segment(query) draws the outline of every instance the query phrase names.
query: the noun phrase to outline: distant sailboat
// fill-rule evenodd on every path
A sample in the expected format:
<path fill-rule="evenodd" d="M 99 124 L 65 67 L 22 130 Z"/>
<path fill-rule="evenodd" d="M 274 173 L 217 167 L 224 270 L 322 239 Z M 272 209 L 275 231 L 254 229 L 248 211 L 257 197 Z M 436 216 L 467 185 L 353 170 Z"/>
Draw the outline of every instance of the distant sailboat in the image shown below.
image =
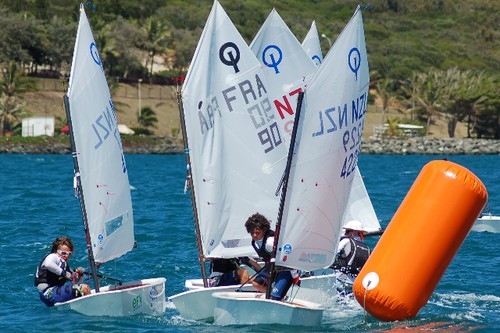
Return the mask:
<path fill-rule="evenodd" d="M 302 43 L 302 46 L 306 52 L 313 61 L 319 67 L 323 61 L 323 56 L 319 37 L 315 21 L 313 21 L 311 25 L 310 29 L 306 35 Z"/>
<path fill-rule="evenodd" d="M 276 229 L 279 237 L 275 237 L 275 265 L 308 271 L 328 266 L 333 262 L 343 223 L 343 218 L 356 168 L 368 98 L 369 72 L 361 11 L 359 6 L 353 16 L 338 38 L 316 74 L 305 91 L 297 126 L 296 136 L 292 138 L 282 203 Z M 289 307 L 295 303 L 287 303 L 252 297 L 248 293 L 213 293 L 217 300 L 214 315 L 216 324 L 251 324 L 260 323 L 257 318 L 264 318 L 273 313 L 273 323 L 286 324 L 295 323 L 290 315 Z M 303 325 L 319 325 L 322 318 L 316 315 L 314 320 L 304 320 Z M 302 308 L 313 311 L 316 307 L 302 304 Z"/>
<path fill-rule="evenodd" d="M 273 9 L 261 27 L 250 45 L 251 49 L 264 69 L 264 73 L 266 78 L 269 83 L 269 92 L 273 109 L 280 124 L 280 130 L 286 134 L 285 138 L 288 146 L 295 116 L 295 110 L 297 106 L 297 100 L 299 93 L 305 89 L 317 69 L 316 65 L 309 57 L 295 36 L 275 9 Z"/>
<path fill-rule="evenodd" d="M 133 214 L 127 168 L 124 157 L 115 112 L 101 61 L 83 5 L 81 5 L 79 22 L 67 94 L 64 97 L 71 138 L 75 175 L 75 194 L 79 196 L 82 212 L 90 267 L 95 289 L 88 295 L 62 303 L 56 303 L 57 307 L 71 309 L 86 315 L 127 316 L 141 313 L 157 315 L 164 313 L 165 293 L 165 278 L 152 278 L 100 287 L 100 275 L 97 271 L 98 266 L 119 257 L 133 249 L 134 239 Z"/>

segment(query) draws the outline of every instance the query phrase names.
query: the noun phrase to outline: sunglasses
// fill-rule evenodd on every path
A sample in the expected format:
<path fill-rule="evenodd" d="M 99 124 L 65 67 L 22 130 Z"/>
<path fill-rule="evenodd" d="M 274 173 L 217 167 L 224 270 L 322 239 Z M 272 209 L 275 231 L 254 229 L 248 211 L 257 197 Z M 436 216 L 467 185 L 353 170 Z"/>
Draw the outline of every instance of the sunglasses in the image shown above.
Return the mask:
<path fill-rule="evenodd" d="M 74 252 L 68 251 L 57 250 L 57 253 L 63 256 L 71 256 L 73 253 Z"/>

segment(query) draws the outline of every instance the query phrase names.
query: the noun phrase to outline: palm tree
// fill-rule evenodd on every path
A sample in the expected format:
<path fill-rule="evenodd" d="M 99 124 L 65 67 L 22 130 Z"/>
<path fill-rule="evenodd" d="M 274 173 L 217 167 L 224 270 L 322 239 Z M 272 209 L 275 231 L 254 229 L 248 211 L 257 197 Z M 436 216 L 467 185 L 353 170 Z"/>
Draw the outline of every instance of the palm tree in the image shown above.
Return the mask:
<path fill-rule="evenodd" d="M 477 133 L 477 137 L 480 138 L 483 136 L 488 137 L 492 137 L 496 139 L 500 139 L 500 96 L 498 93 L 499 75 L 487 77 L 485 76 L 480 76 L 473 104 L 473 112 L 475 119 L 474 129 Z"/>
<path fill-rule="evenodd" d="M 393 89 L 393 85 L 394 81 L 389 78 L 382 78 L 377 80 L 374 86 L 375 92 L 376 97 L 380 99 L 382 103 L 382 116 L 381 123 L 384 123 L 384 118 L 385 114 L 388 110 L 390 104 L 395 98 L 393 95 L 394 90 Z"/>
<path fill-rule="evenodd" d="M 141 110 L 140 114 L 138 114 L 137 120 L 141 127 L 143 127 L 147 132 L 151 132 L 148 129 L 152 127 L 156 129 L 156 124 L 158 121 L 156 114 L 152 108 L 148 106 L 144 107 L 142 107 Z"/>
<path fill-rule="evenodd" d="M 164 21 L 156 17 L 152 16 L 147 18 L 143 26 L 143 30 L 145 37 L 145 39 L 140 47 L 148 53 L 148 58 L 147 62 L 146 67 L 149 67 L 148 70 L 149 77 L 151 77 L 153 72 L 153 68 L 155 61 L 156 56 L 163 53 L 167 50 L 167 46 L 168 38 L 170 35 L 170 31 L 167 25 Z"/>
<path fill-rule="evenodd" d="M 436 70 L 432 70 L 426 73 L 421 73 L 416 76 L 414 93 L 415 91 L 415 108 L 417 112 L 421 113 L 422 116 L 427 118 L 427 122 L 425 135 L 427 136 L 432 122 L 432 117 L 437 115 L 442 108 L 442 87 L 440 84 L 440 75 Z"/>
<path fill-rule="evenodd" d="M 6 134 L 18 119 L 24 107 L 24 103 L 21 96 L 26 92 L 35 90 L 35 81 L 31 78 L 25 76 L 23 72 L 18 70 L 17 64 L 13 61 L 10 61 L 4 69 L 3 67 L 3 77 L 0 83 L 0 90 L 1 94 L 0 101 L 0 130 L 3 136 Z"/>
<path fill-rule="evenodd" d="M 387 124 L 388 126 L 385 132 L 384 131 L 384 135 L 391 137 L 396 137 L 402 134 L 398 127 L 399 123 L 399 119 L 392 119 L 388 117 L 387 120 Z"/>

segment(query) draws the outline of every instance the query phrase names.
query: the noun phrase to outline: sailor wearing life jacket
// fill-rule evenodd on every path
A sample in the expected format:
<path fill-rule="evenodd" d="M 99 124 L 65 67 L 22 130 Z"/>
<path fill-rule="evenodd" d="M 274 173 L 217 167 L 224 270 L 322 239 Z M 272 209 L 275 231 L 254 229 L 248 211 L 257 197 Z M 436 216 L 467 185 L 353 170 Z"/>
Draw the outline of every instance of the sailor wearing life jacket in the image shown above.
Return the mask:
<path fill-rule="evenodd" d="M 246 229 L 252 238 L 252 245 L 259 257 L 263 259 L 265 263 L 264 268 L 261 268 L 258 263 L 248 258 L 244 258 L 243 263 L 250 265 L 258 272 L 259 272 L 252 282 L 255 289 L 261 292 L 265 292 L 267 283 L 269 278 L 269 264 L 271 259 L 271 255 L 274 242 L 274 231 L 270 229 L 270 223 L 265 216 L 259 213 L 256 213 L 249 217 L 245 224 Z M 276 277 L 271 295 L 271 299 L 279 300 L 283 299 L 294 281 L 299 277 L 300 272 L 296 270 L 291 270 L 287 269 L 279 272 Z"/>
<path fill-rule="evenodd" d="M 351 220 L 343 227 L 345 230 L 345 235 L 340 240 L 336 258 L 334 263 L 331 267 L 335 270 L 337 270 L 345 274 L 352 279 L 353 279 L 357 276 L 367 260 L 370 254 L 370 249 L 363 241 L 366 231 L 364 231 L 361 222 L 355 220 Z"/>
<path fill-rule="evenodd" d="M 90 294 L 89 286 L 85 284 L 76 284 L 83 279 L 84 269 L 80 267 L 74 272 L 71 270 L 67 261 L 73 253 L 74 249 L 73 243 L 69 237 L 58 237 L 52 244 L 52 248 L 51 253 L 45 255 L 39 264 L 36 271 L 34 283 L 38 290 L 40 298 L 44 304 L 50 307 L 57 303 L 67 301 L 80 296 Z M 72 280 L 72 284 L 65 283 Z"/>

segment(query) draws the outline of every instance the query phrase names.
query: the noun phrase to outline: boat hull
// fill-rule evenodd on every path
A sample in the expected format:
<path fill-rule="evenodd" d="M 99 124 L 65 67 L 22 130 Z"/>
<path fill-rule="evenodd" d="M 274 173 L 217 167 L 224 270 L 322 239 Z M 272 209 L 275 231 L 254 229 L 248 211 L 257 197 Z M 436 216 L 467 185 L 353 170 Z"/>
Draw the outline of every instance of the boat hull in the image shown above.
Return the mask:
<path fill-rule="evenodd" d="M 70 309 L 85 315 L 92 316 L 111 316 L 115 317 L 136 315 L 136 314 L 159 315 L 164 314 L 165 292 L 165 278 L 151 278 L 124 283 L 120 285 L 107 286 L 100 288 L 99 294 L 92 290 L 91 294 L 62 303 L 56 303 L 55 306 L 60 309 Z"/>
<path fill-rule="evenodd" d="M 315 303 L 318 303 L 325 307 L 331 306 L 336 300 L 338 296 L 337 287 L 342 286 L 339 283 L 337 273 L 327 273 L 329 274 L 316 275 L 300 278 L 300 287 L 292 286 L 288 293 L 289 297 L 295 298 Z"/>
<path fill-rule="evenodd" d="M 213 322 L 214 317 L 215 298 L 211 297 L 214 292 L 231 292 L 236 290 L 239 286 L 239 285 L 203 288 L 202 279 L 194 279 L 192 280 L 187 280 L 186 285 L 187 291 L 171 296 L 168 299 L 173 303 L 180 314 L 184 319 L 208 322 Z M 247 284 L 241 288 L 244 291 L 256 291 L 250 284 Z"/>
<path fill-rule="evenodd" d="M 471 230 L 479 232 L 485 232 L 500 233 L 500 216 L 486 215 L 477 219 Z"/>
<path fill-rule="evenodd" d="M 214 321 L 215 298 L 211 297 L 214 292 L 232 292 L 240 286 L 230 286 L 203 288 L 203 279 L 190 279 L 185 282 L 186 291 L 169 297 L 168 299 L 172 302 L 182 317 L 186 319 L 199 321 L 210 322 Z M 292 299 L 299 299 L 320 304 L 325 307 L 328 307 L 336 301 L 338 295 L 337 290 L 337 274 L 333 273 L 324 274 L 301 278 L 301 287 L 292 286 L 288 293 L 288 297 Z M 251 285 L 247 284 L 241 289 L 245 292 L 256 291 Z"/>
<path fill-rule="evenodd" d="M 214 311 L 214 322 L 218 325 L 232 325 L 275 324 L 303 326 L 320 326 L 324 310 L 319 304 L 302 300 L 296 299 L 292 303 L 277 301 L 266 299 L 264 294 L 253 292 L 216 292 L 211 295 L 216 299 Z"/>

